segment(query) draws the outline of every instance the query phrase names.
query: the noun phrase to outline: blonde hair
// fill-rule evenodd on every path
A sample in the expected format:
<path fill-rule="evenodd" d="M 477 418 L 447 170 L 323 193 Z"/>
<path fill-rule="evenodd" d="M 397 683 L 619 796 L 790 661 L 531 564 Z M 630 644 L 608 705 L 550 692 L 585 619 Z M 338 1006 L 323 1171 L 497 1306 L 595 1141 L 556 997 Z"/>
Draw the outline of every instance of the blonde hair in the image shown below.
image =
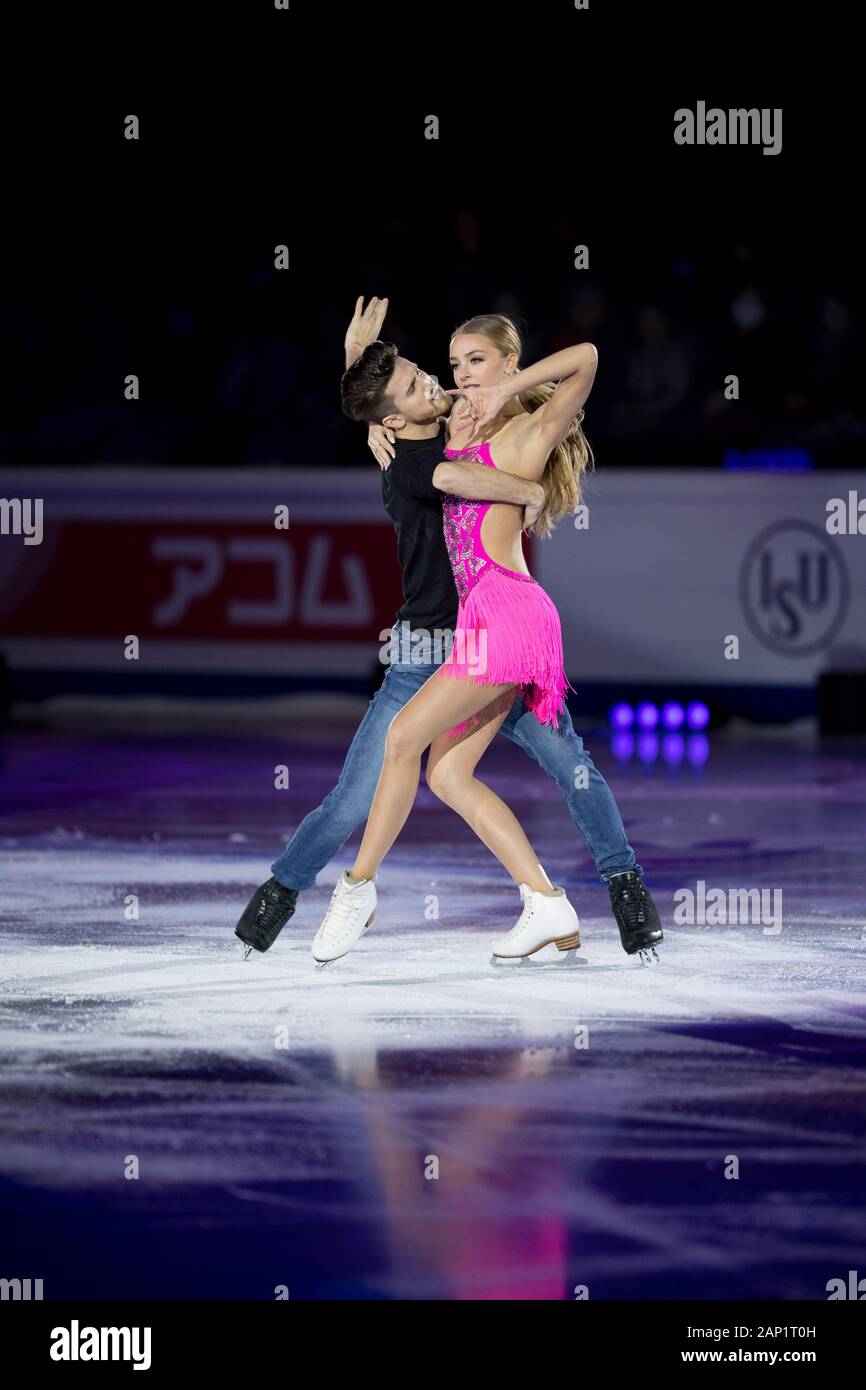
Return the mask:
<path fill-rule="evenodd" d="M 580 485 L 582 476 L 592 468 L 593 454 L 581 426 L 585 412 L 581 409 L 572 422 L 564 439 L 550 454 L 540 481 L 544 487 L 546 499 L 545 507 L 530 532 L 540 537 L 550 535 L 557 521 L 564 515 L 574 513 L 580 502 Z M 515 323 L 506 315 L 493 313 L 474 316 L 455 329 L 451 339 L 462 333 L 475 333 L 488 337 L 503 357 L 515 354 L 519 366 L 523 343 Z M 520 393 L 518 399 L 526 411 L 533 412 L 549 400 L 556 388 L 552 382 Z"/>

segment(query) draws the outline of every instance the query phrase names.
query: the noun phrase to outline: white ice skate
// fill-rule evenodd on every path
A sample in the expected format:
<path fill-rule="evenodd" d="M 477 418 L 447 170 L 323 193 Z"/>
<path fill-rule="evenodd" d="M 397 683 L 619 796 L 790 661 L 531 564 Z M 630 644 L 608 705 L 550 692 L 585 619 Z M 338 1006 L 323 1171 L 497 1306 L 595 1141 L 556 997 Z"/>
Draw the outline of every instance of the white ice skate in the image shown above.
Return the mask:
<path fill-rule="evenodd" d="M 377 898 L 374 878 L 355 882 L 349 878 L 348 872 L 344 871 L 334 889 L 328 910 L 312 944 L 312 954 L 319 967 L 339 958 L 349 952 L 374 920 Z"/>
<path fill-rule="evenodd" d="M 563 889 L 555 885 L 551 894 L 533 890 L 526 884 L 520 884 L 519 889 L 524 906 L 520 917 L 510 932 L 494 941 L 492 948 L 492 962 L 501 959 L 526 957 L 555 942 L 559 951 L 566 952 L 580 947 L 579 920 Z"/>

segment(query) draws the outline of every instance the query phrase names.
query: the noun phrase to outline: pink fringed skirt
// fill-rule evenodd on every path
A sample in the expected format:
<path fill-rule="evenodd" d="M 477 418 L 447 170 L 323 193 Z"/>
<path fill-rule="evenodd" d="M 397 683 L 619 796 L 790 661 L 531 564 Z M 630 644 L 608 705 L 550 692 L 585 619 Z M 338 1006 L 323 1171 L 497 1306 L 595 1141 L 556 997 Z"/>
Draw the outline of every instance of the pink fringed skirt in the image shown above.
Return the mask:
<path fill-rule="evenodd" d="M 524 701 L 540 722 L 556 726 L 568 689 L 572 689 L 564 673 L 561 625 L 557 609 L 543 588 L 532 578 L 490 565 L 459 605 L 452 650 L 436 674 L 438 678 L 450 678 L 487 686 L 517 683 L 522 689 Z M 473 728 L 475 716 L 448 731 L 453 735 Z"/>

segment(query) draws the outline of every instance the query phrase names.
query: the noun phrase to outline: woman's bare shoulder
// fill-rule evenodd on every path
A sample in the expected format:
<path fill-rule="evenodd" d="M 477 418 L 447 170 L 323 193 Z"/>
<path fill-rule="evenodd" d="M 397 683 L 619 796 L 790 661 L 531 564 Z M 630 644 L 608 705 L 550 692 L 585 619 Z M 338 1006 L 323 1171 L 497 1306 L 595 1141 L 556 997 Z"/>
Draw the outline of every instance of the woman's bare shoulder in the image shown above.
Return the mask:
<path fill-rule="evenodd" d="M 495 446 L 497 455 L 497 461 L 507 456 L 514 450 L 520 448 L 526 436 L 527 430 L 532 418 L 531 412 L 523 410 L 508 419 L 496 433 L 490 436 L 489 441 L 491 447 Z"/>

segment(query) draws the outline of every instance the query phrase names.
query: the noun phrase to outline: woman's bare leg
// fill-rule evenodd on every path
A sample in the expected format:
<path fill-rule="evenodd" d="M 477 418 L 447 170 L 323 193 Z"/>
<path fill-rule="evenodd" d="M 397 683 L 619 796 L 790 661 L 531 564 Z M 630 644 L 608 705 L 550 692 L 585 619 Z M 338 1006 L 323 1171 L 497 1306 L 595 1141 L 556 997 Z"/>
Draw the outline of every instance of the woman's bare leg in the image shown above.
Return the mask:
<path fill-rule="evenodd" d="M 438 798 L 459 814 L 509 873 L 516 884 L 525 883 L 535 891 L 548 892 L 553 888 L 519 822 L 507 804 L 486 785 L 474 776 L 475 767 L 501 726 L 511 707 L 512 700 L 506 696 L 507 703 L 479 729 L 453 739 L 446 733 L 436 738 L 431 746 L 426 769 L 426 782 Z"/>
<path fill-rule="evenodd" d="M 349 874 L 353 879 L 372 878 L 405 823 L 417 792 L 422 754 L 434 739 L 509 693 L 513 699 L 518 687 L 511 685 L 488 686 L 477 685 L 446 677 L 440 679 L 435 672 L 398 713 L 389 726 L 382 768 L 359 852 Z"/>

